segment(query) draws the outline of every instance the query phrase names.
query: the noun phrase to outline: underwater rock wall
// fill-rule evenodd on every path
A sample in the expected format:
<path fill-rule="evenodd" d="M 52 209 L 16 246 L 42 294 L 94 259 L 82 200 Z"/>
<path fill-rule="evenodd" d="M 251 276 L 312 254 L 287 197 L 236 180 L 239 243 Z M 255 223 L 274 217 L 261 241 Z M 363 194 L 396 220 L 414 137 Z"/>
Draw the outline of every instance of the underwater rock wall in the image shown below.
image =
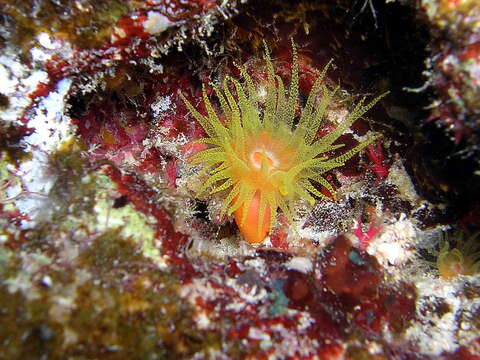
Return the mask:
<path fill-rule="evenodd" d="M 169 0 L 163 1 L 5 1 L 0 16 L 0 349 L 0 359 L 170 359 L 480 359 L 480 246 L 478 82 L 480 6 L 474 1 L 260 1 Z M 251 193 L 228 193 L 240 180 L 250 184 L 252 176 L 262 192 L 273 186 L 278 200 L 270 210 Z M 247 243 L 245 233 L 268 222 L 256 244 Z M 297 172 L 284 168 L 297 155 L 310 165 Z M 323 150 L 308 158 L 311 143 Z M 241 167 L 222 178 L 232 163 Z M 263 125 L 270 120 L 280 131 Z M 237 140 L 226 143 L 224 133 Z M 244 154 L 243 143 L 254 152 Z"/>

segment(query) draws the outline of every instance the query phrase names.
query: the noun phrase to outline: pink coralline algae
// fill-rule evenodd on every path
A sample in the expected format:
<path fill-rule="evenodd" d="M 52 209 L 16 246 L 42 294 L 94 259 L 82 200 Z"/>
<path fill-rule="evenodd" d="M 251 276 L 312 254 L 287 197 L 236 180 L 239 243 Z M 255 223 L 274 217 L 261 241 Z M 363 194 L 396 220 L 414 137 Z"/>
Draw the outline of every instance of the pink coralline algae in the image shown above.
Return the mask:
<path fill-rule="evenodd" d="M 386 161 L 382 146 L 380 141 L 376 141 L 375 143 L 367 147 L 366 150 L 368 157 L 373 163 L 373 165 L 367 165 L 367 169 L 368 168 L 373 171 L 377 179 L 377 183 L 381 181 L 387 179 L 389 171 L 389 167 L 386 163 Z"/>
<path fill-rule="evenodd" d="M 382 230 L 382 226 L 377 224 L 374 222 L 370 223 L 366 231 L 363 230 L 363 223 L 361 215 L 357 220 L 357 226 L 352 229 L 353 233 L 358 239 L 360 241 L 359 245 L 360 249 L 365 250 L 367 249 L 370 243 Z"/>

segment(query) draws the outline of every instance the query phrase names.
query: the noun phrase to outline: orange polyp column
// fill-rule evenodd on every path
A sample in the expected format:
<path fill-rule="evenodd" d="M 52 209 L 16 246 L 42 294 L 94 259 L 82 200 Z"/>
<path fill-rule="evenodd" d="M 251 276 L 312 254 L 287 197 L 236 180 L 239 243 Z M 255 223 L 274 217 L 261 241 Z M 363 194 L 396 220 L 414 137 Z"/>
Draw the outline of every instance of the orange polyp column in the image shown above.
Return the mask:
<path fill-rule="evenodd" d="M 264 240 L 269 231 L 271 214 L 269 206 L 266 207 L 265 216 L 264 215 L 263 223 L 259 231 L 258 225 L 260 220 L 260 193 L 257 191 L 249 204 L 243 203 L 238 210 L 234 212 L 235 221 L 243 237 L 251 244 L 258 243 Z M 245 209 L 246 207 L 248 212 L 243 225 L 241 222 Z"/>

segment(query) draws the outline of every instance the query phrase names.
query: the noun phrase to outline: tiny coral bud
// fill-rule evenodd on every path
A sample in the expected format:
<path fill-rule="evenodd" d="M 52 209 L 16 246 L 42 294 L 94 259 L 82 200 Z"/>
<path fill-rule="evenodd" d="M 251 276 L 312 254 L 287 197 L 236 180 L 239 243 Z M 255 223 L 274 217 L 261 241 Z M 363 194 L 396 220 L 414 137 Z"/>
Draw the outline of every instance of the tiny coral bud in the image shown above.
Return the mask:
<path fill-rule="evenodd" d="M 451 249 L 446 237 L 443 238 L 443 243 L 439 252 L 436 263 L 440 277 L 445 280 L 448 280 L 456 277 L 460 275 L 473 275 L 480 272 L 480 245 L 477 238 L 479 234 L 478 232 L 465 241 L 462 233 L 456 233 L 457 239 L 457 243 L 455 248 Z"/>
<path fill-rule="evenodd" d="M 204 85 L 202 91 L 206 115 L 202 114 L 180 93 L 182 99 L 190 112 L 205 130 L 207 137 L 198 141 L 210 146 L 190 157 L 190 161 L 195 164 L 202 164 L 209 177 L 198 191 L 202 193 L 225 193 L 221 212 L 234 216 L 244 238 L 251 243 L 260 242 L 271 231 L 279 208 L 291 224 L 293 220 L 293 204 L 300 198 L 313 205 L 317 198 L 331 199 L 323 193 L 328 192 L 335 200 L 335 190 L 326 178 L 327 172 L 344 165 L 346 161 L 372 143 L 377 137 L 372 137 L 340 155 L 331 157 L 331 151 L 341 148 L 345 144 L 334 144 L 341 135 L 387 93 L 384 93 L 364 106 L 365 98 L 359 102 L 342 122 L 321 138 L 317 139 L 317 132 L 339 87 L 330 89 L 324 80 L 330 61 L 315 81 L 303 107 L 298 116 L 299 92 L 298 58 L 295 45 L 292 40 L 293 59 L 290 86 L 286 91 L 281 77 L 275 73 L 267 45 L 265 43 L 265 53 L 267 76 L 256 84 L 244 67 L 237 65 L 244 84 L 229 76 L 222 85 L 211 84 L 221 111 L 220 116 L 209 99 Z"/>

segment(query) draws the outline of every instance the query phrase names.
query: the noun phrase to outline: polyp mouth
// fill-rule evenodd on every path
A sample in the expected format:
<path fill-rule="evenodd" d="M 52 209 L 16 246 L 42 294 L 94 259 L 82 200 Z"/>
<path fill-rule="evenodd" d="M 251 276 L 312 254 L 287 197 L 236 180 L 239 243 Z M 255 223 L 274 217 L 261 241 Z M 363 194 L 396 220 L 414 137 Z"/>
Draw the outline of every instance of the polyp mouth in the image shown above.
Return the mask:
<path fill-rule="evenodd" d="M 256 149 L 250 153 L 250 162 L 253 167 L 254 168 L 260 170 L 262 166 L 263 162 L 267 164 L 269 169 L 277 168 L 279 164 L 279 162 L 277 158 L 276 160 L 275 154 L 265 149 Z"/>
<path fill-rule="evenodd" d="M 277 170 L 284 171 L 289 168 L 295 155 L 295 150 L 288 147 L 281 141 L 279 139 L 275 139 L 272 135 L 265 131 L 263 131 L 256 136 L 256 140 L 247 145 L 248 162 L 252 170 L 262 170 L 262 164 L 267 167 L 268 172 L 276 171 Z"/>

